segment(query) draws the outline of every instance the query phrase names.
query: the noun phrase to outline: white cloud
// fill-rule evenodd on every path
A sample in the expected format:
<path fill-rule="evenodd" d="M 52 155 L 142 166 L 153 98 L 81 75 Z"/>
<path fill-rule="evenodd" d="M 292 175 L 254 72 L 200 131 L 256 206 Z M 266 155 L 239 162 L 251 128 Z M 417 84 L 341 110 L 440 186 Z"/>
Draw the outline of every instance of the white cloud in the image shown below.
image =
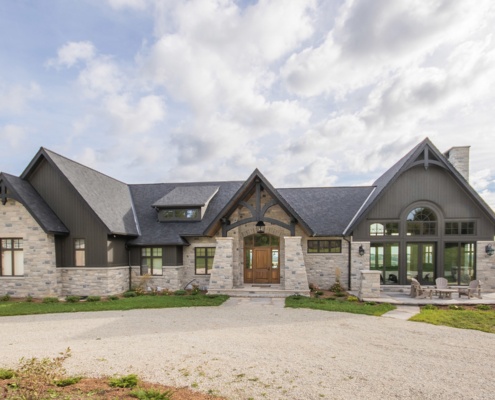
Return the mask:
<path fill-rule="evenodd" d="M 39 97 L 41 93 L 41 88 L 37 83 L 31 82 L 30 84 L 24 85 L 9 85 L 9 86 L 0 84 L 0 115 L 5 114 L 19 114 L 24 111 L 29 101 Z"/>
<path fill-rule="evenodd" d="M 91 97 L 101 95 L 115 93 L 119 92 L 123 88 L 126 78 L 122 73 L 117 65 L 108 57 L 98 57 L 100 58 L 89 61 L 79 75 L 78 80 L 86 95 Z"/>
<path fill-rule="evenodd" d="M 148 2 L 145 0 L 107 0 L 111 7 L 118 10 L 118 9 L 122 9 L 127 8 L 138 10 L 143 10 L 147 8 Z"/>
<path fill-rule="evenodd" d="M 47 64 L 48 66 L 59 67 L 64 66 L 69 68 L 73 66 L 80 61 L 86 62 L 94 58 L 96 54 L 96 50 L 94 46 L 91 42 L 85 41 L 79 42 L 70 42 L 60 48 L 57 53 L 57 58 L 48 60 Z"/>
<path fill-rule="evenodd" d="M 24 142 L 26 136 L 26 132 L 24 127 L 17 126 L 12 124 L 9 124 L 4 126 L 0 126 L 0 138 L 3 142 L 8 144 L 12 148 L 19 148 Z"/>

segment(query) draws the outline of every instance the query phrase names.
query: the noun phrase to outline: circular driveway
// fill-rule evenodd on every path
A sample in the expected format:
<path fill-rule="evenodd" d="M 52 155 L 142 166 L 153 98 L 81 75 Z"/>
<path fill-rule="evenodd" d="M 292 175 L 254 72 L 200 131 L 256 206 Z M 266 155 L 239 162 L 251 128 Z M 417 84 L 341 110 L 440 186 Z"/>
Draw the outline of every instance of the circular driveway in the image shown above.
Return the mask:
<path fill-rule="evenodd" d="M 136 373 L 140 378 L 175 386 L 191 386 L 205 392 L 211 391 L 231 399 L 446 399 L 494 399 L 495 334 L 442 327 L 387 318 L 309 310 L 283 308 L 283 299 L 231 299 L 220 307 L 143 310 L 8 317 L 0 317 L 0 367 L 14 366 L 21 357 L 53 357 L 70 346 L 72 357 L 65 362 L 70 374 L 107 375 Z"/>

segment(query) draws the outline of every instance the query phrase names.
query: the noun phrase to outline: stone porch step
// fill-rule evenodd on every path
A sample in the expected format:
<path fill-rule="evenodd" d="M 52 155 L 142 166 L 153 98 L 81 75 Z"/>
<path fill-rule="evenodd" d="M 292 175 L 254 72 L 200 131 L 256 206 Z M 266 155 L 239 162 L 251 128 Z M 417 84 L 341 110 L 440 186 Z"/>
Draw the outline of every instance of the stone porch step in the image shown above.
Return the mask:
<path fill-rule="evenodd" d="M 246 285 L 242 287 L 238 287 L 231 289 L 223 289 L 208 290 L 208 294 L 224 294 L 228 295 L 232 297 L 270 297 L 277 298 L 275 297 L 284 298 L 295 294 L 299 294 L 305 296 L 309 296 L 311 291 L 305 290 L 299 291 L 282 289 L 280 285 Z"/>

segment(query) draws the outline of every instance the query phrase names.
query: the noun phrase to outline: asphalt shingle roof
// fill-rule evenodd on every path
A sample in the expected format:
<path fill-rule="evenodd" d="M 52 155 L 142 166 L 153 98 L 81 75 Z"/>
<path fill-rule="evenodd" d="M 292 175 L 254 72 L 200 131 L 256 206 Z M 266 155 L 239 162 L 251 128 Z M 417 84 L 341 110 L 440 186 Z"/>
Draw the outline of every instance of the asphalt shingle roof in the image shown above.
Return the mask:
<path fill-rule="evenodd" d="M 177 186 L 160 199 L 156 201 L 153 205 L 155 207 L 201 207 L 205 205 L 220 188 L 217 186 Z"/>
<path fill-rule="evenodd" d="M 52 233 L 67 234 L 69 231 L 62 222 L 33 187 L 32 187 L 30 183 L 18 177 L 4 173 L 3 172 L 0 176 L 5 180 L 19 200 L 31 214 L 46 233 Z"/>

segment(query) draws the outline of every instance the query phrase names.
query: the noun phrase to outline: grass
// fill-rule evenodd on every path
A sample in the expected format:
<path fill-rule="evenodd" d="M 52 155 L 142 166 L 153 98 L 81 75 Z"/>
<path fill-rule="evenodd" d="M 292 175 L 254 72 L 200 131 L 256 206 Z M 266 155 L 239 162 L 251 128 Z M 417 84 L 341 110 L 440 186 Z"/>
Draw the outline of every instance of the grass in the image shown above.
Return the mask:
<path fill-rule="evenodd" d="M 22 302 L 12 301 L 0 303 L 0 316 L 7 316 L 26 315 L 56 313 L 84 312 L 139 309 L 162 308 L 191 307 L 210 306 L 218 306 L 227 300 L 228 296 L 222 295 L 214 295 L 210 296 L 201 294 L 196 295 L 178 296 L 142 296 L 126 298 L 110 301 L 86 302 L 69 303 L 65 302 L 50 303 L 40 302 Z"/>
<path fill-rule="evenodd" d="M 410 318 L 410 321 L 424 322 L 436 325 L 442 325 L 457 328 L 478 330 L 490 333 L 495 333 L 495 310 L 482 310 L 442 309 L 428 309 L 422 308 L 420 313 Z"/>
<path fill-rule="evenodd" d="M 340 299 L 312 298 L 300 296 L 291 296 L 286 299 L 285 306 L 292 308 L 307 308 L 327 311 L 342 312 L 379 316 L 396 308 L 394 306 L 387 303 L 372 303 L 366 302 L 366 303 L 354 301 L 348 301 L 344 298 Z"/>

